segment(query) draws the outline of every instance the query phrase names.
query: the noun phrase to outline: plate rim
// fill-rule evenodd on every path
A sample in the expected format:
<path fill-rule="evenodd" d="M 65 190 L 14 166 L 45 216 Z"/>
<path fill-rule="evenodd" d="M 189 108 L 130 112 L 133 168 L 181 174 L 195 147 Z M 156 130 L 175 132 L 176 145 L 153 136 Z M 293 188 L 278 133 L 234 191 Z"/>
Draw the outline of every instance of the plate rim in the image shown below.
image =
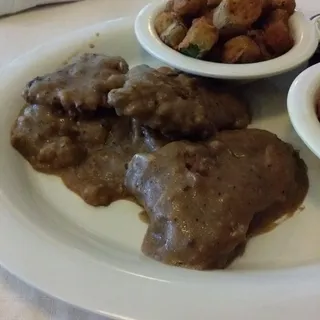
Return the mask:
<path fill-rule="evenodd" d="M 49 237 L 41 238 L 22 222 L 17 220 L 9 213 L 16 210 L 3 195 L 0 188 L 0 262 L 3 267 L 30 285 L 59 299 L 77 307 L 115 319 L 158 320 L 163 320 L 163 312 L 170 312 L 167 320 L 175 320 L 181 318 L 193 320 L 200 314 L 203 320 L 208 320 L 217 317 L 228 319 L 236 317 L 243 319 L 254 319 L 266 308 L 273 313 L 273 319 L 282 319 L 285 305 L 287 313 L 291 312 L 295 315 L 299 314 L 300 307 L 296 302 L 298 298 L 304 301 L 303 310 L 313 308 L 320 297 L 320 266 L 316 265 L 297 270 L 282 278 L 283 273 L 278 271 L 273 273 L 271 278 L 267 276 L 261 279 L 257 274 L 248 274 L 244 272 L 241 281 L 227 271 L 223 274 L 232 278 L 234 282 L 224 284 L 224 288 L 230 292 L 216 293 L 212 284 L 203 282 L 189 284 L 163 281 L 127 273 L 111 268 L 106 269 L 107 265 L 95 260 L 76 250 L 72 250 L 72 262 L 70 258 L 70 249 L 59 242 Z M 54 46 L 58 48 L 78 36 L 83 36 L 94 30 L 104 28 L 132 28 L 135 19 L 129 18 L 123 18 L 104 22 L 72 32 L 62 37 L 42 45 L 15 59 L 0 71 L 0 82 L 10 76 L 10 71 L 32 60 L 35 53 L 48 50 Z M 250 283 L 244 288 L 246 292 L 254 289 L 254 295 L 243 295 L 243 288 L 238 288 L 234 285 L 247 279 Z M 297 290 L 287 293 L 287 287 L 283 287 L 284 279 L 297 279 L 292 285 Z M 87 270 L 94 270 L 100 275 L 104 275 L 103 279 L 87 274 Z M 227 299 L 233 302 L 233 307 L 226 311 L 223 306 Z M 244 304 L 256 306 L 256 311 L 244 308 Z M 317 300 L 304 299 L 305 291 Z M 137 302 L 142 300 L 146 308 L 137 308 Z M 28 250 L 16 250 L 27 243 L 29 243 Z M 166 303 L 166 308 L 156 302 L 164 299 Z M 194 297 L 203 298 L 195 306 Z M 218 272 L 219 277 L 215 277 L 220 283 L 225 278 L 218 280 L 222 274 Z M 34 270 L 34 264 L 42 266 Z M 0 96 L 4 89 L 0 88 Z M 188 295 L 180 295 L 187 291 Z M 104 286 L 112 289 L 107 291 Z M 124 303 L 124 299 L 130 302 Z M 41 251 L 42 257 L 38 256 Z M 88 289 L 89 295 L 85 293 Z M 281 302 L 279 306 L 279 295 Z M 202 290 L 206 290 L 204 295 Z"/>

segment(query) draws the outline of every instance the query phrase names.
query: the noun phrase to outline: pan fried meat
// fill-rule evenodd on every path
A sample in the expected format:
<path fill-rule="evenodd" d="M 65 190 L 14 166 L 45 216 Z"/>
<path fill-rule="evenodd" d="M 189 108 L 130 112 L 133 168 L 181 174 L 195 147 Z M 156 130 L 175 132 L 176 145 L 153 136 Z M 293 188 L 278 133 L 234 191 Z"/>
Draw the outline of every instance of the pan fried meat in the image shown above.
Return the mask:
<path fill-rule="evenodd" d="M 107 137 L 104 143 L 97 148 L 89 149 L 87 157 L 80 165 L 71 167 L 60 174 L 63 181 L 68 188 L 79 195 L 86 203 L 96 206 L 101 206 L 108 205 L 114 201 L 131 197 L 124 185 L 124 179 L 127 166 L 133 155 L 139 152 L 148 152 L 156 150 L 161 146 L 165 144 L 167 140 L 155 136 L 149 131 L 138 125 L 136 121 L 126 118 L 115 118 L 111 126 L 109 127 Z"/>
<path fill-rule="evenodd" d="M 253 129 L 218 132 L 216 139 L 206 144 L 199 144 L 183 141 L 170 143 L 152 154 L 138 154 L 133 157 L 126 175 L 126 186 L 144 207 L 148 214 L 150 222 L 141 250 L 148 256 L 167 264 L 198 269 L 206 269 L 225 268 L 235 257 L 241 253 L 251 233 L 259 229 L 259 223 L 265 220 L 274 221 L 281 215 L 295 211 L 302 201 L 308 188 L 308 181 L 305 165 L 290 145 L 283 142 L 273 134 L 266 131 Z"/>
<path fill-rule="evenodd" d="M 35 170 L 60 176 L 68 188 L 78 194 L 89 204 L 95 206 L 108 205 L 113 201 L 130 196 L 124 186 L 124 178 L 127 164 L 135 153 L 154 151 L 168 142 L 160 135 L 149 129 L 143 128 L 129 118 L 118 118 L 111 109 L 106 109 L 98 116 L 91 119 L 74 120 L 64 115 L 54 113 L 52 108 L 38 105 L 28 105 L 23 110 L 13 126 L 11 134 L 11 142 L 15 149 L 28 160 Z"/>
<path fill-rule="evenodd" d="M 119 57 L 111 57 L 103 55 L 93 54 L 88 53 L 77 58 L 68 65 L 55 72 L 43 76 L 37 77 L 28 83 L 23 93 L 24 97 L 27 103 L 61 107 L 73 114 L 79 111 L 93 111 L 100 107 L 105 107 L 107 104 L 107 93 L 112 89 L 122 87 L 125 80 L 125 75 L 128 70 L 128 66 L 125 60 Z"/>
<path fill-rule="evenodd" d="M 176 138 L 204 139 L 209 137 L 217 131 L 225 129 L 245 128 L 249 123 L 250 119 L 246 105 L 237 98 L 231 94 L 216 90 L 212 85 L 204 84 L 198 79 L 189 77 L 189 76 L 175 72 L 169 73 L 160 72 L 145 65 L 141 65 L 134 68 L 129 71 L 126 82 L 123 88 L 112 90 L 108 96 L 108 103 L 115 108 L 118 115 L 136 118 L 144 125 L 153 129 L 161 131 L 165 135 Z"/>
<path fill-rule="evenodd" d="M 301 204 L 308 189 L 307 168 L 295 150 L 272 133 L 256 129 L 245 129 L 251 120 L 248 106 L 233 92 L 236 86 L 225 84 L 221 81 L 191 76 L 168 67 L 154 69 L 145 65 L 137 66 L 128 71 L 128 65 L 122 58 L 93 54 L 85 54 L 60 70 L 32 80 L 25 89 L 24 96 L 28 104 L 23 107 L 11 129 L 11 144 L 37 171 L 58 176 L 68 188 L 92 206 L 107 206 L 116 200 L 129 199 L 143 206 L 147 216 L 148 228 L 141 248 L 145 255 L 167 264 L 201 270 L 225 268 L 245 250 L 246 244 L 251 237 L 266 230 L 280 218 L 295 211 Z M 208 35 L 197 32 L 187 37 L 186 47 L 192 44 L 206 54 L 203 58 L 243 63 L 272 57 L 281 52 L 279 43 L 287 34 L 288 21 L 286 11 L 278 9 L 267 13 L 261 29 L 252 29 L 244 35 L 226 42 L 221 39 L 207 52 L 211 46 L 206 40 Z M 165 35 L 177 14 L 167 10 L 158 21 L 157 28 Z M 214 28 L 207 16 L 193 23 L 203 23 L 202 27 Z M 179 3 L 189 10 L 195 1 L 173 1 L 172 5 Z M 197 42 L 199 34 L 204 42 Z M 222 0 L 219 6 L 230 1 Z"/>
<path fill-rule="evenodd" d="M 48 107 L 37 105 L 28 105 L 24 107 L 12 128 L 11 137 L 11 143 L 30 163 L 34 169 L 43 172 L 51 172 L 66 168 L 73 165 L 77 165 L 85 159 L 87 152 L 85 146 L 78 138 L 79 131 L 76 123 L 67 117 L 56 114 Z M 105 139 L 106 134 L 99 124 L 96 127 L 95 137 L 99 143 L 103 143 Z"/>

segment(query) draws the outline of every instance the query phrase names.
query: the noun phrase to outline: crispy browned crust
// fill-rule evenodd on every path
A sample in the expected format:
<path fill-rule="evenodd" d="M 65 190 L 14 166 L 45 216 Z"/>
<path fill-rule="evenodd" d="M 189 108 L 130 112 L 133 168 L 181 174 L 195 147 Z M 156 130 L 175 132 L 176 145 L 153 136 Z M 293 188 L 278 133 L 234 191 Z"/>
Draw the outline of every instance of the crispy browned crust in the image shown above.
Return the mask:
<path fill-rule="evenodd" d="M 213 25 L 208 23 L 206 17 L 202 17 L 194 21 L 186 36 L 180 44 L 178 50 L 182 52 L 187 49 L 191 46 L 194 46 L 198 48 L 198 52 L 197 56 L 193 56 L 196 58 L 199 57 L 203 57 L 206 53 L 210 51 L 213 46 L 215 45 L 218 40 L 219 36 L 219 32 Z"/>
<path fill-rule="evenodd" d="M 222 63 L 253 63 L 261 60 L 261 52 L 259 47 L 250 37 L 246 36 L 239 36 L 232 39 L 225 43 L 223 48 L 222 55 Z"/>
<path fill-rule="evenodd" d="M 199 13 L 202 8 L 206 6 L 206 0 L 174 0 L 173 7 L 174 12 L 175 12 L 179 15 L 184 16 L 186 15 L 195 16 Z"/>
<path fill-rule="evenodd" d="M 278 20 L 266 26 L 264 31 L 265 33 L 265 43 L 267 48 L 270 53 L 276 55 L 274 56 L 279 56 L 289 51 L 294 45 L 294 41 L 291 35 L 289 27 L 283 20 Z"/>

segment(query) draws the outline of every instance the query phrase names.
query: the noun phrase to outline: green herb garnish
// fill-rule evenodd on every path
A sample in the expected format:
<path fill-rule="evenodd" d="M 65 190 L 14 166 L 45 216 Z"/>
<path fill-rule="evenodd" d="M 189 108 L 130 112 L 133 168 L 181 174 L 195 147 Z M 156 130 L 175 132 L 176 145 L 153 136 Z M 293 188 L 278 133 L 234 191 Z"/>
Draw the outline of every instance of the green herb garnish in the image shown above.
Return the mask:
<path fill-rule="evenodd" d="M 185 55 L 195 58 L 199 57 L 200 53 L 200 50 L 198 46 L 193 44 L 191 44 L 186 48 L 184 48 L 180 49 L 180 52 Z"/>

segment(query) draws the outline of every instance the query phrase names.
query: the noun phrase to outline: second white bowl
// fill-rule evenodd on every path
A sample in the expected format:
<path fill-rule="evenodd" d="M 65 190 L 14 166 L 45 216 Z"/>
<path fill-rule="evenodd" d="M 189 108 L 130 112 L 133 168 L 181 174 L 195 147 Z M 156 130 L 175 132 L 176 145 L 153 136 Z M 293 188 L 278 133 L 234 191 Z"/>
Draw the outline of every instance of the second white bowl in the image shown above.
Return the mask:
<path fill-rule="evenodd" d="M 316 114 L 316 103 L 320 96 L 320 63 L 308 68 L 297 77 L 291 86 L 288 95 L 288 101 L 287 101 L 290 120 L 296 132 L 312 152 L 320 159 L 320 123 Z"/>

